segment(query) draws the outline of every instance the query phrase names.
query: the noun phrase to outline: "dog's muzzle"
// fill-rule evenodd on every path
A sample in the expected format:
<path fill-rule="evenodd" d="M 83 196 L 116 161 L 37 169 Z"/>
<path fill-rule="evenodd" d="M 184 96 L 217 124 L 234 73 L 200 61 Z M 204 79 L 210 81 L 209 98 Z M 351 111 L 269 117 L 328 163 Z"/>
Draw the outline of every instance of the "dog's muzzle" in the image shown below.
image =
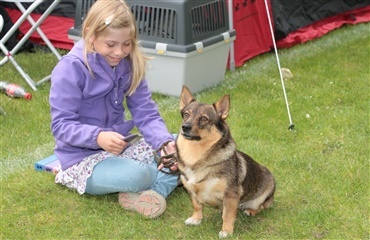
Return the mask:
<path fill-rule="evenodd" d="M 184 138 L 188 140 L 192 140 L 199 141 L 201 139 L 200 136 L 198 136 L 190 134 L 190 132 L 192 128 L 192 126 L 190 124 L 186 123 L 184 123 L 181 128 L 182 129 L 181 134 Z"/>

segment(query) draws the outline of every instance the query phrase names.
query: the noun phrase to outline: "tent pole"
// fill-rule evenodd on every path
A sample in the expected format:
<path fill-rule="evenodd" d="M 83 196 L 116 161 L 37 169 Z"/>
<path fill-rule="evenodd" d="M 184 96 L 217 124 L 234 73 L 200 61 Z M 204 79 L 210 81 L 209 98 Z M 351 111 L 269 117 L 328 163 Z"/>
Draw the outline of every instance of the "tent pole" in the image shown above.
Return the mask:
<path fill-rule="evenodd" d="M 294 128 L 294 124 L 293 124 L 290 112 L 289 105 L 286 92 L 285 87 L 284 81 L 280 65 L 280 63 L 275 40 L 273 28 L 271 19 L 268 5 L 267 0 L 265 0 L 265 5 L 268 19 L 271 33 L 272 38 L 275 52 L 277 62 L 280 76 L 283 90 L 284 94 L 285 101 L 287 109 L 289 119 L 290 123 L 289 130 L 293 130 Z"/>
<path fill-rule="evenodd" d="M 234 49 L 234 45 L 233 40 L 230 45 L 229 65 L 231 71 L 235 71 L 235 64 Z M 228 2 L 229 20 L 229 28 L 232 29 L 233 29 L 233 0 L 229 0 Z"/>

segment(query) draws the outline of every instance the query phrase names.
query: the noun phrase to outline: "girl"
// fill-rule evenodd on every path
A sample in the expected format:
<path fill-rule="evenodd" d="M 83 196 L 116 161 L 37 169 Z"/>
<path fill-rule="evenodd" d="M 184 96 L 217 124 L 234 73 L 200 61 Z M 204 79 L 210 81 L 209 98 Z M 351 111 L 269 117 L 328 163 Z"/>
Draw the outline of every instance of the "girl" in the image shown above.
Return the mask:
<path fill-rule="evenodd" d="M 90 9 L 84 21 L 82 28 L 82 39 L 64 56 L 53 70 L 51 79 L 50 102 L 52 122 L 51 127 L 56 142 L 55 153 L 61 164 L 61 169 L 56 176 L 55 182 L 76 190 L 81 194 L 86 193 L 95 195 L 115 193 L 119 192 L 119 202 L 123 208 L 135 211 L 147 217 L 152 218 L 160 216 L 166 209 L 166 198 L 174 189 L 177 185 L 177 176 L 166 174 L 158 171 L 152 150 L 162 147 L 164 143 L 169 142 L 165 147 L 166 152 L 170 154 L 175 152 L 175 146 L 174 139 L 167 129 L 151 96 L 147 82 L 144 78 L 146 63 L 146 59 L 140 51 L 138 44 L 136 23 L 130 9 L 123 0 L 113 0 L 109 1 L 97 0 Z M 136 126 L 144 138 L 130 145 L 122 139 Z M 125 120 L 124 99 L 133 119 Z"/>

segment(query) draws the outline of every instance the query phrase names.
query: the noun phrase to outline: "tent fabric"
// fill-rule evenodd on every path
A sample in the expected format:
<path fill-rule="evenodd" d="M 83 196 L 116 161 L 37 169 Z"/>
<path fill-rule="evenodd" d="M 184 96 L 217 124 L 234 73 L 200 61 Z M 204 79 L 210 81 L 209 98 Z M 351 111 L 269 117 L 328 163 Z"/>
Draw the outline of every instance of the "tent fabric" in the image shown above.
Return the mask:
<path fill-rule="evenodd" d="M 267 16 L 265 4 L 262 0 L 259 1 L 233 0 L 233 26 L 237 34 L 234 43 L 234 53 L 235 66 L 240 67 L 247 60 L 270 50 L 270 46 L 273 44 Z M 271 4 L 270 6 L 270 16 L 271 14 Z"/>
<path fill-rule="evenodd" d="M 278 40 L 276 44 L 278 48 L 285 48 L 290 47 L 294 45 L 306 42 L 313 39 L 318 38 L 324 35 L 333 30 L 341 27 L 346 24 L 355 24 L 367 22 L 370 22 L 370 6 L 357 9 L 339 14 L 335 16 L 321 20 L 312 24 L 301 28 L 288 34 L 285 38 Z"/>
<path fill-rule="evenodd" d="M 273 0 L 271 3 L 273 11 L 273 15 L 275 28 L 275 39 L 278 40 L 286 37 L 290 33 L 299 29 L 315 23 L 321 20 L 327 19 L 349 11 L 365 7 L 370 5 L 370 0 L 312 0 L 308 1 L 302 0 L 293 1 L 289 0 Z"/>
<path fill-rule="evenodd" d="M 370 0 L 317 0 L 307 1 L 301 0 L 297 1 L 283 0 L 268 0 L 270 13 L 273 17 L 274 34 L 275 40 L 278 39 L 276 35 L 280 35 L 280 39 L 276 43 L 278 48 L 288 47 L 317 38 L 345 24 L 355 24 L 363 22 L 370 22 Z M 236 67 L 240 67 L 248 60 L 262 53 L 270 51 L 273 47 L 272 37 L 270 31 L 264 0 L 233 0 L 233 26 L 237 34 L 234 43 L 234 59 Z M 345 11 L 345 9 L 353 9 L 349 11 Z"/>

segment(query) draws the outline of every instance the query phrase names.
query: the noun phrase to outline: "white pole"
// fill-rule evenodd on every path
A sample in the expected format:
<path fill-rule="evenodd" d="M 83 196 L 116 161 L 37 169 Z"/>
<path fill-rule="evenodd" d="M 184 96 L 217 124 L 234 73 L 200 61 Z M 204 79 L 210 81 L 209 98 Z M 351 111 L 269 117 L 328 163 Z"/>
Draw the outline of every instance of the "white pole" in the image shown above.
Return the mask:
<path fill-rule="evenodd" d="M 285 88 L 284 81 L 280 65 L 280 63 L 275 40 L 273 28 L 268 5 L 267 0 L 265 0 L 265 5 L 268 19 L 271 33 L 272 38 L 275 52 L 277 62 L 280 76 L 283 90 L 284 94 L 285 101 L 287 109 L 289 119 L 290 123 L 289 130 L 293 130 L 294 128 L 294 124 L 293 124 L 290 112 L 289 105 Z"/>
<path fill-rule="evenodd" d="M 230 55 L 229 66 L 231 71 L 235 71 L 235 62 L 234 49 L 234 45 L 233 40 L 230 45 Z M 233 0 L 229 0 L 228 2 L 229 20 L 229 28 L 232 29 L 233 29 Z"/>

